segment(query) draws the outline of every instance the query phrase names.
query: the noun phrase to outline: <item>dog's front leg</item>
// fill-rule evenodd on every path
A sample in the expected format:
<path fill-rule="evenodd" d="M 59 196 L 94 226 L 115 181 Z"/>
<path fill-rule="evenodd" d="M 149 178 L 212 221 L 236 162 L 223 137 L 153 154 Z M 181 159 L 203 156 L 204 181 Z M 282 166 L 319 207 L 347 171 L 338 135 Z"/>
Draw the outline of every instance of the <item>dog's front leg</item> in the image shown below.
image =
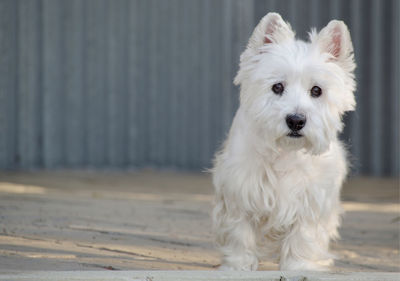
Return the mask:
<path fill-rule="evenodd" d="M 308 225 L 303 223 L 296 223 L 282 241 L 280 260 L 280 270 L 327 270 L 333 261 L 332 258 L 328 251 L 329 241 L 329 233 L 322 226 Z"/>
<path fill-rule="evenodd" d="M 220 251 L 222 254 L 222 262 L 219 270 L 242 270 L 246 271 L 257 270 L 258 264 L 258 259 L 256 255 L 256 240 L 253 227 L 246 217 L 239 218 L 235 218 L 226 213 L 221 213 L 214 216 L 215 229 L 218 238 L 217 241 Z"/>

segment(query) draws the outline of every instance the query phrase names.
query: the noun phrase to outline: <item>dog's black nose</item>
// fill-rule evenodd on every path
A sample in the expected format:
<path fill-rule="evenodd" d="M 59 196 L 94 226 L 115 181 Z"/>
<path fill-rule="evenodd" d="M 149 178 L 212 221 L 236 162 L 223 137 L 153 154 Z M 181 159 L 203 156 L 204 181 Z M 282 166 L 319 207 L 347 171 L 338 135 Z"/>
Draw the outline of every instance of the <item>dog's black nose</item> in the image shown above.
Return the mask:
<path fill-rule="evenodd" d="M 293 131 L 298 131 L 302 129 L 305 126 L 306 122 L 306 117 L 302 114 L 292 114 L 286 116 L 286 122 L 289 128 Z"/>

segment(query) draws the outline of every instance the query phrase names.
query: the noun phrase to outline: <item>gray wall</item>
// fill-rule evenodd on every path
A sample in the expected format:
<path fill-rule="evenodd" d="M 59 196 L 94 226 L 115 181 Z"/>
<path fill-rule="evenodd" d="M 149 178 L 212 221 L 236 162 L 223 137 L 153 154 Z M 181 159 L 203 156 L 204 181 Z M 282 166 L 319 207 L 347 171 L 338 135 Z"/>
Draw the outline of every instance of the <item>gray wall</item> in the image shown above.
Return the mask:
<path fill-rule="evenodd" d="M 316 0 L 299 1 L 217 0 L 155 0 L 115 1 L 0 0 L 0 169 L 56 168 L 61 167 L 139 167 L 148 166 L 199 169 L 209 167 L 212 156 L 226 134 L 238 104 L 238 90 L 232 83 L 239 57 L 254 26 L 263 15 L 270 11 L 277 11 L 290 21 L 300 38 L 305 38 L 310 26 L 322 27 L 332 18 L 344 19 L 351 29 L 355 47 L 358 87 L 357 95 L 358 107 L 356 112 L 345 117 L 347 125 L 343 135 L 351 151 L 354 172 L 369 175 L 399 175 L 399 1 L 357 0 L 324 1 Z"/>

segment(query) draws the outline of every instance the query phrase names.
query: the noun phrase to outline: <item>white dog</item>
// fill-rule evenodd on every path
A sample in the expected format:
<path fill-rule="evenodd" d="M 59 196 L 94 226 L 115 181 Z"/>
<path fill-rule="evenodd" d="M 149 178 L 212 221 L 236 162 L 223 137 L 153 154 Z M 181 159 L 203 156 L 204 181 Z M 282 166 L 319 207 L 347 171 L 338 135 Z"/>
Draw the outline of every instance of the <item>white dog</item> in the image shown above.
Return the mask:
<path fill-rule="evenodd" d="M 337 231 L 342 210 L 340 204 L 340 189 L 347 172 L 346 151 L 336 135 L 343 129 L 342 117 L 345 112 L 355 109 L 355 91 L 353 48 L 348 29 L 343 22 L 333 20 L 318 33 L 313 29 L 310 34 L 310 42 L 297 41 L 290 25 L 282 20 L 279 14 L 269 13 L 263 18 L 255 29 L 240 59 L 240 68 L 234 82 L 241 86 L 240 105 L 235 117 L 228 137 L 221 150 L 216 156 L 213 174 L 216 196 L 213 218 L 217 244 L 223 256 L 220 269 L 243 270 L 257 270 L 258 259 L 266 254 L 277 253 L 281 270 L 325 270 L 332 264 L 332 256 L 329 252 L 329 240 L 338 237 Z"/>

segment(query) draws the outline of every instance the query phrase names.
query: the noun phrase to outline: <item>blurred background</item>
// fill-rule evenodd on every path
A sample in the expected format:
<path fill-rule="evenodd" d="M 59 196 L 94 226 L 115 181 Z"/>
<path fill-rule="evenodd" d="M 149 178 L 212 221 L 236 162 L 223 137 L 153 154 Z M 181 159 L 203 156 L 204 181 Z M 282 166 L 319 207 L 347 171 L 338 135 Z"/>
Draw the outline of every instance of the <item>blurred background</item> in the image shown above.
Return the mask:
<path fill-rule="evenodd" d="M 238 88 L 231 83 L 238 68 L 239 55 L 244 49 L 251 32 L 262 16 L 271 11 L 279 12 L 290 23 L 300 39 L 306 39 L 311 26 L 322 28 L 332 19 L 342 19 L 349 26 L 355 49 L 357 85 L 357 110 L 345 117 L 346 127 L 341 137 L 347 144 L 351 154 L 352 173 L 358 175 L 399 177 L 399 117 L 400 77 L 399 68 L 400 0 L 331 0 L 280 1 L 238 0 L 137 0 L 93 1 L 68 0 L 0 0 L 0 168 L 17 170 L 67 168 L 108 168 L 117 169 L 150 167 L 200 171 L 210 167 L 213 155 L 221 144 L 228 131 L 238 104 Z"/>

